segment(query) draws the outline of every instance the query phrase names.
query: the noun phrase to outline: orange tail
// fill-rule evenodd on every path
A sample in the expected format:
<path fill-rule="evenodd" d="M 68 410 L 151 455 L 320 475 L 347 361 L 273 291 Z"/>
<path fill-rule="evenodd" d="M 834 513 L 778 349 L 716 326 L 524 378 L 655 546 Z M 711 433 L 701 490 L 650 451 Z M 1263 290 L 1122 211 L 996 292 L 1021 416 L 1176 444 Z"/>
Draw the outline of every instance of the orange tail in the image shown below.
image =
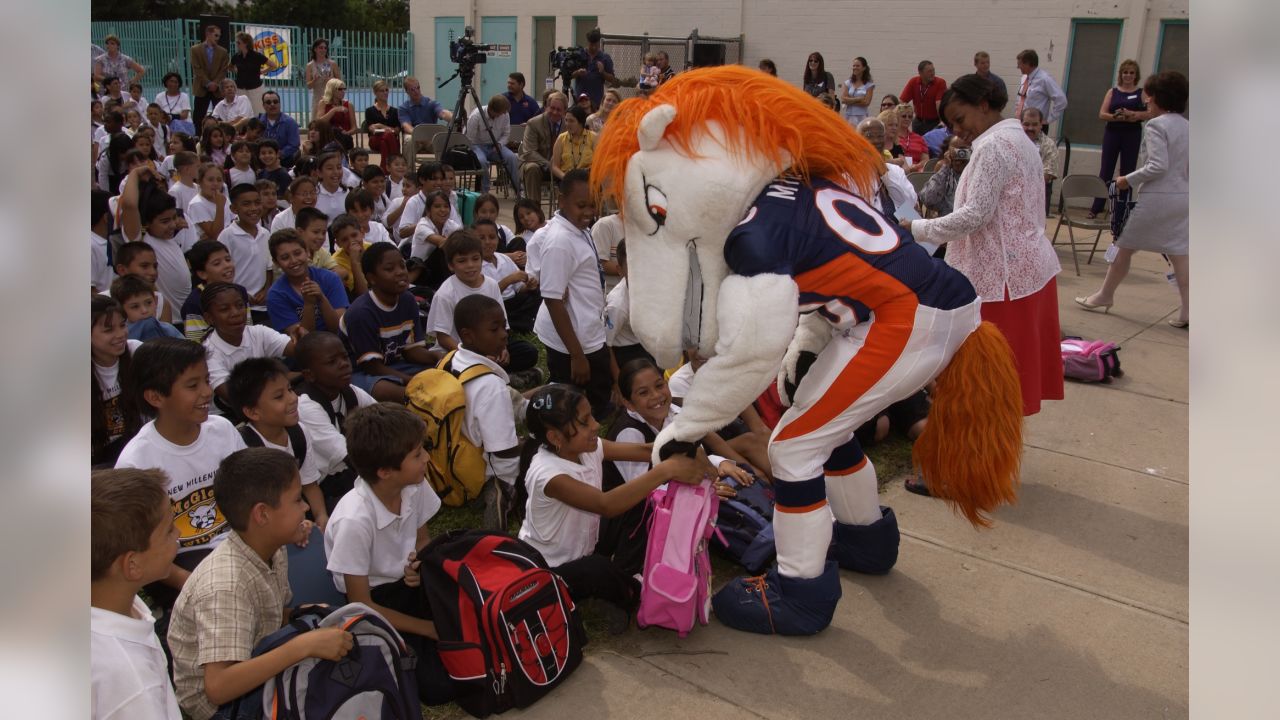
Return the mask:
<path fill-rule="evenodd" d="M 988 527 L 992 524 L 988 514 L 1001 504 L 1016 502 L 1022 445 L 1022 403 L 1020 382 L 1011 348 L 1002 333 L 991 322 L 982 322 L 961 346 L 949 364 L 937 378 L 935 397 L 924 433 L 917 439 L 913 451 L 913 465 L 920 471 L 931 494 L 945 501 L 976 526 Z"/>

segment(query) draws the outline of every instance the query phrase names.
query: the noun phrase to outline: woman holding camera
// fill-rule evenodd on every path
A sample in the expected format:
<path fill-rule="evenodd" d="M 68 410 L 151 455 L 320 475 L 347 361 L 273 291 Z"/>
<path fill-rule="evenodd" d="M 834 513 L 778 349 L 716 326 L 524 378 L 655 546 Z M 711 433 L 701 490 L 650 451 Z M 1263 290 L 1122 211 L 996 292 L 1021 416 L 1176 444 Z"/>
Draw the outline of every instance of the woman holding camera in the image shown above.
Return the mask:
<path fill-rule="evenodd" d="M 1099 113 L 1099 118 L 1105 122 L 1099 177 L 1108 185 L 1116 175 L 1115 170 L 1118 159 L 1120 169 L 1118 175 L 1127 175 L 1135 170 L 1142 138 L 1142 122 L 1150 117 L 1139 86 L 1140 72 L 1138 64 L 1133 59 L 1126 59 L 1119 65 L 1117 85 L 1106 92 Z M 1087 217 L 1094 218 L 1105 208 L 1106 198 L 1096 198 Z"/>
<path fill-rule="evenodd" d="M 953 212 L 940 218 L 901 222 L 919 242 L 948 243 L 946 262 L 965 274 L 982 298 L 981 319 L 995 323 L 1009 342 L 1018 363 L 1024 416 L 1038 413 L 1042 400 L 1063 399 L 1063 373 L 1055 276 L 1061 267 L 1044 231 L 1043 194 L 1043 165 L 1036 147 L 1029 142 L 1018 118 L 1001 118 L 1008 99 L 1006 90 L 975 74 L 959 77 L 943 95 L 939 114 L 953 134 L 972 145 L 971 159 L 957 183 Z"/>

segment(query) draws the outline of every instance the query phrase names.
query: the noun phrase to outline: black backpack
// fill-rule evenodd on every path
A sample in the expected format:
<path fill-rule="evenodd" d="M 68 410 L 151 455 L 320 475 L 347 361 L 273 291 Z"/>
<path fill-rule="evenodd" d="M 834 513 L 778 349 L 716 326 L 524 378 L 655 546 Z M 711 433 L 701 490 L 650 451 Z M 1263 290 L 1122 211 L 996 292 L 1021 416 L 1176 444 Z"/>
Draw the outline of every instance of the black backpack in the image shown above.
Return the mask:
<path fill-rule="evenodd" d="M 286 427 L 291 449 L 300 469 L 307 455 L 308 447 L 304 431 L 299 425 Z M 240 433 L 247 447 L 264 447 L 265 443 L 260 435 L 248 423 L 237 426 Z"/>
<path fill-rule="evenodd" d="M 437 537 L 420 552 L 422 580 L 436 626 L 440 659 L 457 687 L 456 703 L 477 718 L 531 705 L 562 682 L 581 663 L 586 637 L 580 614 L 563 580 L 551 571 L 538 551 L 524 542 L 497 532 L 459 529 Z"/>
<path fill-rule="evenodd" d="M 327 512 L 332 513 L 337 501 L 354 487 L 354 482 L 357 474 L 349 458 L 344 458 L 345 468 L 339 472 L 328 475 L 321 479 L 319 483 L 324 496 Z M 308 397 L 325 410 L 331 424 L 341 433 L 344 429 L 345 417 L 339 417 L 328 399 L 310 384 L 303 381 L 296 389 L 299 394 Z M 339 392 L 348 415 L 358 407 L 358 401 L 353 389 L 349 385 Z"/>

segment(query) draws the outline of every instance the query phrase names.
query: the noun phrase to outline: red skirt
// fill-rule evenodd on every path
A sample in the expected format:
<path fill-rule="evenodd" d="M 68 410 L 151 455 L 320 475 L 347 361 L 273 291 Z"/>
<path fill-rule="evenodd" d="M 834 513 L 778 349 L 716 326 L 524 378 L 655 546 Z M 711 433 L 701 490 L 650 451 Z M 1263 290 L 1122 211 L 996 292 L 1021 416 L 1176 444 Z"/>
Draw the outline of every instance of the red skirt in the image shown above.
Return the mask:
<path fill-rule="evenodd" d="M 368 138 L 369 149 L 380 154 L 380 166 L 384 171 L 388 169 L 387 165 L 391 156 L 400 154 L 400 132 L 385 132 L 381 133 L 369 133 Z M 396 189 L 392 188 L 393 196 Z"/>
<path fill-rule="evenodd" d="M 1024 417 L 1039 412 L 1042 400 L 1061 400 L 1064 396 L 1064 379 L 1061 353 L 1056 278 L 1051 278 L 1043 288 L 1029 296 L 1014 300 L 1007 300 L 1008 290 L 1004 301 L 983 301 L 981 308 L 982 320 L 994 323 L 1002 332 L 1012 347 L 1021 381 Z"/>

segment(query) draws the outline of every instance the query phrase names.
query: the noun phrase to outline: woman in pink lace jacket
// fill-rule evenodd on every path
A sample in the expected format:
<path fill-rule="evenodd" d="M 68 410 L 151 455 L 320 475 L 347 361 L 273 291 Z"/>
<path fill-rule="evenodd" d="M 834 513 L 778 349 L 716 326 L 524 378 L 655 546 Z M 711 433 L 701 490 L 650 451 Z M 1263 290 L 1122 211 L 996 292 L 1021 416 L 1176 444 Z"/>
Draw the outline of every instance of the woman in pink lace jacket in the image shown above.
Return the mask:
<path fill-rule="evenodd" d="M 982 299 L 982 318 L 996 324 L 1010 342 L 1018 362 L 1025 416 L 1039 412 L 1041 401 L 1063 399 L 1063 375 L 1055 275 L 1061 266 L 1044 232 L 1043 193 L 1043 168 L 1039 153 L 1016 118 L 1002 119 L 1001 111 L 1009 100 L 1005 91 L 982 77 L 970 74 L 957 79 L 942 97 L 941 114 L 950 131 L 973 146 L 972 158 L 957 186 L 953 213 L 940 218 L 902 222 L 917 240 L 947 245 L 946 261 L 967 276 Z"/>

